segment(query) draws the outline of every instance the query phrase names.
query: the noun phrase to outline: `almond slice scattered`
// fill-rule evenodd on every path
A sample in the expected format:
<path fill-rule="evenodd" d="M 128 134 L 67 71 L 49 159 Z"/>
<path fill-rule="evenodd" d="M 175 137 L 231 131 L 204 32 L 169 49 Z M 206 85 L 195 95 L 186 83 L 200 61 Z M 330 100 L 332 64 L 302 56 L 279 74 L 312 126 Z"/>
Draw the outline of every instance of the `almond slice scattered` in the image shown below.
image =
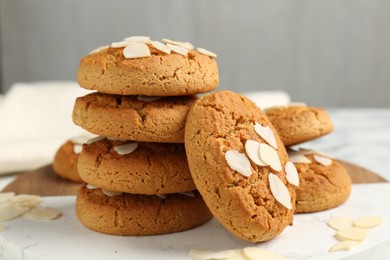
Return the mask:
<path fill-rule="evenodd" d="M 174 41 L 169 39 L 162 39 L 162 41 L 168 44 L 182 47 L 188 50 L 190 50 L 194 49 L 194 47 L 191 43 L 187 42 Z"/>
<path fill-rule="evenodd" d="M 99 52 L 109 48 L 110 46 L 108 45 L 104 45 L 106 46 L 101 46 L 94 49 L 88 54 L 91 54 L 97 53 Z"/>
<path fill-rule="evenodd" d="M 340 251 L 345 250 L 349 250 L 358 244 L 360 243 L 357 241 L 348 240 L 344 240 L 344 241 L 339 242 L 330 248 L 329 251 L 332 252 Z"/>
<path fill-rule="evenodd" d="M 0 210 L 0 222 L 4 222 L 12 220 L 21 216 L 21 215 L 31 209 L 29 208 L 31 207 L 1 207 Z"/>
<path fill-rule="evenodd" d="M 129 36 L 131 37 L 126 37 L 124 40 L 124 41 L 129 42 L 133 42 L 146 43 L 150 41 L 150 37 L 146 36 Z"/>
<path fill-rule="evenodd" d="M 150 102 L 158 100 L 163 98 L 165 97 L 153 96 L 149 96 L 139 95 L 138 97 L 137 95 L 137 100 L 146 102 Z"/>
<path fill-rule="evenodd" d="M 191 191 L 187 192 L 180 192 L 179 194 L 190 197 L 195 197 L 194 193 Z"/>
<path fill-rule="evenodd" d="M 106 196 L 111 197 L 116 196 L 120 196 L 124 193 L 123 192 L 109 191 L 111 190 L 102 189 L 102 191 Z"/>
<path fill-rule="evenodd" d="M 36 220 L 44 220 L 48 221 L 49 220 L 53 220 L 58 218 L 62 215 L 61 211 L 58 210 L 53 208 L 47 207 L 37 207 L 35 208 L 30 210 L 24 213 L 23 216 L 29 219 Z"/>
<path fill-rule="evenodd" d="M 345 230 L 351 228 L 353 225 L 353 219 L 344 217 L 339 217 L 331 219 L 328 223 L 327 223 L 329 227 L 330 227 L 337 231 Z"/>
<path fill-rule="evenodd" d="M 0 204 L 8 201 L 15 196 L 15 193 L 13 192 L 3 192 L 1 193 L 0 194 Z"/>
<path fill-rule="evenodd" d="M 288 209 L 292 209 L 291 199 L 290 194 L 287 188 L 277 175 L 270 173 L 269 176 L 269 181 L 271 192 L 275 199 Z"/>
<path fill-rule="evenodd" d="M 243 250 L 244 255 L 247 259 L 252 260 L 266 259 L 269 260 L 285 260 L 286 258 L 282 256 L 272 252 L 263 250 L 255 247 L 245 247 Z"/>
<path fill-rule="evenodd" d="M 114 151 L 120 155 L 125 155 L 133 153 L 138 147 L 138 143 L 134 142 L 132 143 L 130 143 L 122 145 L 116 146 L 114 147 Z"/>
<path fill-rule="evenodd" d="M 266 166 L 269 164 L 267 164 L 261 160 L 259 152 L 260 147 L 260 143 L 256 141 L 252 140 L 247 140 L 245 144 L 245 149 L 248 156 L 256 165 L 261 166 Z"/>
<path fill-rule="evenodd" d="M 298 172 L 294 164 L 290 161 L 288 161 L 285 165 L 286 178 L 289 183 L 297 187 L 299 186 L 299 177 Z"/>
<path fill-rule="evenodd" d="M 205 55 L 208 56 L 215 58 L 218 56 L 214 53 L 203 48 L 197 48 L 196 50 L 200 53 Z"/>
<path fill-rule="evenodd" d="M 147 57 L 151 56 L 150 50 L 148 46 L 144 43 L 132 42 L 128 42 L 128 44 L 123 50 L 123 54 L 125 58 L 140 58 Z"/>
<path fill-rule="evenodd" d="M 281 162 L 280 161 L 279 156 L 276 150 L 267 144 L 261 143 L 259 149 L 260 159 L 267 164 L 274 170 L 278 172 L 282 170 Z"/>
<path fill-rule="evenodd" d="M 2 204 L 2 206 L 7 207 L 16 207 L 14 208 L 23 207 L 27 207 L 32 208 L 37 206 L 42 203 L 42 201 L 41 197 L 36 195 L 21 194 L 13 197 L 8 201 L 6 203 Z"/>
<path fill-rule="evenodd" d="M 189 256 L 194 259 L 201 260 L 217 259 L 218 260 L 225 259 L 229 259 L 236 256 L 236 254 L 235 250 L 229 250 L 217 251 L 205 250 L 193 249 L 189 252 Z"/>
<path fill-rule="evenodd" d="M 274 148 L 276 149 L 278 148 L 277 145 L 276 139 L 274 134 L 270 127 L 268 126 L 263 127 L 262 125 L 257 122 L 256 122 L 254 126 L 255 132 L 262 138 L 270 145 Z"/>
<path fill-rule="evenodd" d="M 332 165 L 332 159 L 325 157 L 315 154 L 313 157 L 315 161 L 326 167 L 327 166 L 328 166 Z"/>
<path fill-rule="evenodd" d="M 93 138 L 92 138 L 86 141 L 86 144 L 89 145 L 102 140 L 106 138 L 107 137 L 102 136 L 98 136 Z"/>
<path fill-rule="evenodd" d="M 293 154 L 295 155 L 289 155 L 289 160 L 294 163 L 309 164 L 313 163 L 312 162 L 310 159 L 303 155 L 297 154 Z"/>
<path fill-rule="evenodd" d="M 115 42 L 111 43 L 110 47 L 113 48 L 121 48 L 125 47 L 131 43 L 128 41 L 121 41 L 119 42 Z"/>
<path fill-rule="evenodd" d="M 339 241 L 350 240 L 357 241 L 361 241 L 365 239 L 368 234 L 370 230 L 368 229 L 360 228 L 356 227 L 352 227 L 350 228 L 336 232 L 335 236 Z"/>
<path fill-rule="evenodd" d="M 170 54 L 171 53 L 171 49 L 166 45 L 158 41 L 152 41 L 151 43 L 153 47 L 167 54 Z"/>
<path fill-rule="evenodd" d="M 252 173 L 251 165 L 249 160 L 244 153 L 240 153 L 240 152 L 234 150 L 230 150 L 225 153 L 225 157 L 226 161 L 230 168 L 234 170 L 247 177 L 251 175 Z"/>
<path fill-rule="evenodd" d="M 378 226 L 383 223 L 383 218 L 382 218 L 378 216 L 366 216 L 353 221 L 353 225 L 356 227 L 363 228 L 373 228 Z"/>
<path fill-rule="evenodd" d="M 172 51 L 184 56 L 187 56 L 188 54 L 188 49 L 187 49 L 183 47 L 167 43 L 167 45 L 170 49 Z"/>
<path fill-rule="evenodd" d="M 82 145 L 78 144 L 73 144 L 73 150 L 74 154 L 80 154 L 82 150 Z"/>

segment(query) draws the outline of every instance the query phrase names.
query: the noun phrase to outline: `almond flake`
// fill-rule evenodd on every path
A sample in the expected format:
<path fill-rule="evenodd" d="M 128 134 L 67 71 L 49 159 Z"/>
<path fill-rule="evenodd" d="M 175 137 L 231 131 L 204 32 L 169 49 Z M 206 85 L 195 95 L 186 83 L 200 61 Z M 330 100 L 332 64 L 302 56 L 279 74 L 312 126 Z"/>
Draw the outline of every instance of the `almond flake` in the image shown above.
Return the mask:
<path fill-rule="evenodd" d="M 129 36 L 131 37 L 127 37 L 123 40 L 127 42 L 131 42 L 148 43 L 150 41 L 150 37 L 144 36 Z"/>
<path fill-rule="evenodd" d="M 166 199 L 167 197 L 167 195 L 165 194 L 157 194 L 155 195 L 161 199 Z"/>
<path fill-rule="evenodd" d="M 0 222 L 4 222 L 12 220 L 19 217 L 24 213 L 29 210 L 30 210 L 30 207 L 19 207 L 3 208 L 4 207 L 0 208 Z"/>
<path fill-rule="evenodd" d="M 339 218 L 334 218 L 330 220 L 327 224 L 332 228 L 337 231 L 345 230 L 351 228 L 353 223 L 353 221 L 351 218 L 341 217 L 337 217 Z"/>
<path fill-rule="evenodd" d="M 290 194 L 287 188 L 277 175 L 270 173 L 269 176 L 269 181 L 271 192 L 275 199 L 288 209 L 292 209 L 291 199 Z"/>
<path fill-rule="evenodd" d="M 117 138 L 107 137 L 108 140 L 113 141 L 117 141 L 126 142 L 127 140 Z"/>
<path fill-rule="evenodd" d="M 259 248 L 253 247 L 245 247 L 243 250 L 244 256 L 249 260 L 257 260 L 261 259 L 274 260 L 285 260 L 286 258 L 282 256 L 272 252 L 263 250 Z"/>
<path fill-rule="evenodd" d="M 102 136 L 99 136 L 92 138 L 88 140 L 87 140 L 86 144 L 89 145 L 102 140 L 106 138 L 107 137 Z"/>
<path fill-rule="evenodd" d="M 260 144 L 259 142 L 252 140 L 247 140 L 245 144 L 245 149 L 248 156 L 256 165 L 261 166 L 266 166 L 269 165 L 262 161 L 259 154 Z"/>
<path fill-rule="evenodd" d="M 102 191 L 106 196 L 111 197 L 116 196 L 120 196 L 124 193 L 123 192 L 109 191 L 111 190 L 102 189 Z"/>
<path fill-rule="evenodd" d="M 305 155 L 317 154 L 318 155 L 329 158 L 334 159 L 334 157 L 326 153 L 314 150 L 302 148 L 300 148 L 299 151 L 295 151 L 298 153 Z"/>
<path fill-rule="evenodd" d="M 289 155 L 289 160 L 294 163 L 306 164 L 310 164 L 312 163 L 310 159 L 303 155 L 297 154 L 293 155 Z"/>
<path fill-rule="evenodd" d="M 319 163 L 324 166 L 330 166 L 332 163 L 332 159 L 318 155 L 314 155 L 313 157 L 315 161 Z"/>
<path fill-rule="evenodd" d="M 274 134 L 270 127 L 268 126 L 263 127 L 262 125 L 257 122 L 256 122 L 254 126 L 254 128 L 257 134 L 262 138 L 270 145 L 274 148 L 276 149 L 278 148 L 277 145 L 276 139 Z"/>
<path fill-rule="evenodd" d="M 193 249 L 189 252 L 189 256 L 193 259 L 202 260 L 216 259 L 217 260 L 225 259 L 229 259 L 235 256 L 236 256 L 236 254 L 235 250 L 229 250 L 217 251 L 205 250 Z"/>
<path fill-rule="evenodd" d="M 330 248 L 329 251 L 332 252 L 340 251 L 345 250 L 349 250 L 358 244 L 360 243 L 357 241 L 346 240 L 344 241 L 339 242 Z"/>
<path fill-rule="evenodd" d="M 15 193 L 13 192 L 3 192 L 1 193 L 0 194 L 0 204 L 8 201 L 15 196 Z"/>
<path fill-rule="evenodd" d="M 74 144 L 82 145 L 88 141 L 88 140 L 92 138 L 97 137 L 96 135 L 89 133 L 84 133 L 86 134 L 81 134 L 70 139 L 70 141 Z"/>
<path fill-rule="evenodd" d="M 282 170 L 281 162 L 280 161 L 279 156 L 276 150 L 267 144 L 261 143 L 260 145 L 259 152 L 261 160 L 267 164 L 274 170 L 278 172 Z"/>
<path fill-rule="evenodd" d="M 115 42 L 111 43 L 110 47 L 113 48 L 122 48 L 127 46 L 132 42 L 126 41 L 121 41 L 119 42 Z"/>
<path fill-rule="evenodd" d="M 88 184 L 87 183 L 86 188 L 92 190 L 99 188 L 98 187 L 92 184 Z"/>
<path fill-rule="evenodd" d="M 203 48 L 198 48 L 196 49 L 199 53 L 215 58 L 217 57 L 217 54 L 214 53 Z"/>
<path fill-rule="evenodd" d="M 149 96 L 139 95 L 138 97 L 137 95 L 137 100 L 146 102 L 150 102 L 158 100 L 163 98 L 165 97 L 153 96 Z"/>
<path fill-rule="evenodd" d="M 138 58 L 147 57 L 151 56 L 150 50 L 148 46 L 144 43 L 133 42 L 129 42 L 127 46 L 123 49 L 123 54 L 125 58 Z"/>
<path fill-rule="evenodd" d="M 125 145 L 115 146 L 114 148 L 115 152 L 116 152 L 120 155 L 125 155 L 130 154 L 135 151 L 138 147 L 138 143 L 134 142 L 133 143 L 123 144 Z"/>
<path fill-rule="evenodd" d="M 27 207 L 32 208 L 37 206 L 42 203 L 42 200 L 40 196 L 34 195 L 23 194 L 12 197 L 7 203 L 2 204 L 2 206 L 7 207 L 16 207 L 14 208 L 23 207 Z"/>
<path fill-rule="evenodd" d="M 153 47 L 167 54 L 170 54 L 171 53 L 171 49 L 166 45 L 158 41 L 152 41 L 151 43 Z"/>
<path fill-rule="evenodd" d="M 172 51 L 184 56 L 187 56 L 188 54 L 188 50 L 186 48 L 179 46 L 173 45 L 168 43 L 167 45 L 171 50 Z"/>
<path fill-rule="evenodd" d="M 89 54 L 92 54 L 97 53 L 104 50 L 109 48 L 111 46 L 108 45 L 104 45 L 106 46 L 101 46 L 92 50 Z"/>
<path fill-rule="evenodd" d="M 179 194 L 190 197 L 195 197 L 194 193 L 190 191 L 188 192 L 180 192 Z"/>
<path fill-rule="evenodd" d="M 251 165 L 249 160 L 244 153 L 241 153 L 237 151 L 231 150 L 225 153 L 225 157 L 226 161 L 230 168 L 238 172 L 244 176 L 249 177 L 252 173 Z"/>
<path fill-rule="evenodd" d="M 306 107 L 307 105 L 305 103 L 301 102 L 292 102 L 288 104 L 288 107 Z"/>
<path fill-rule="evenodd" d="M 353 221 L 353 225 L 356 227 L 363 228 L 373 228 L 383 223 L 383 218 L 382 218 L 378 216 L 366 216 L 368 217 L 363 217 Z"/>
<path fill-rule="evenodd" d="M 30 210 L 24 213 L 23 216 L 29 219 L 36 220 L 53 220 L 58 218 L 62 215 L 61 211 L 58 210 L 53 208 L 47 207 L 37 207 L 35 208 Z"/>
<path fill-rule="evenodd" d="M 365 239 L 369 232 L 369 229 L 360 228 L 356 227 L 352 227 L 350 228 L 336 232 L 335 236 L 339 241 L 350 240 L 357 241 L 361 241 Z"/>
<path fill-rule="evenodd" d="M 74 144 L 73 146 L 73 150 L 74 154 L 80 154 L 82 150 L 82 145 L 78 144 Z"/>
<path fill-rule="evenodd" d="M 169 39 L 162 39 L 163 42 L 167 43 L 167 45 L 169 44 L 182 47 L 188 50 L 190 50 L 194 49 L 194 47 L 191 43 L 187 42 L 174 41 Z"/>
<path fill-rule="evenodd" d="M 290 161 L 288 161 L 285 165 L 286 178 L 289 183 L 297 187 L 299 186 L 299 177 L 298 172 L 294 164 Z"/>

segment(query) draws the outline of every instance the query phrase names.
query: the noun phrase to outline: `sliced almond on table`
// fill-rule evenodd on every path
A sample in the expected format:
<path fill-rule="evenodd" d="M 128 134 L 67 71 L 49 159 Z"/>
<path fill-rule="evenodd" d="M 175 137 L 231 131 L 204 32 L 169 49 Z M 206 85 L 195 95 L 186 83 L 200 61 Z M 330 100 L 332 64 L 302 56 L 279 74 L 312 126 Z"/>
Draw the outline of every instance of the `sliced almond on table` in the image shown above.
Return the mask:
<path fill-rule="evenodd" d="M 146 43 L 150 41 L 150 37 L 146 36 L 129 36 L 131 37 L 127 37 L 123 40 L 125 41 L 130 42 L 135 42 Z"/>
<path fill-rule="evenodd" d="M 267 144 L 261 143 L 259 149 L 260 159 L 267 164 L 274 170 L 278 172 L 282 170 L 282 168 L 279 156 L 276 150 Z"/>
<path fill-rule="evenodd" d="M 275 136 L 271 128 L 268 126 L 263 127 L 262 125 L 257 122 L 256 122 L 254 126 L 255 132 L 262 138 L 270 145 L 274 148 L 277 149 L 277 144 Z"/>
<path fill-rule="evenodd" d="M 47 207 L 37 207 L 35 208 L 30 210 L 24 213 L 23 216 L 29 219 L 36 220 L 53 220 L 58 218 L 62 215 L 61 211 L 58 210 L 53 208 Z"/>
<path fill-rule="evenodd" d="M 171 49 L 166 45 L 158 41 L 152 41 L 151 43 L 153 47 L 167 54 L 170 54 L 171 53 Z"/>
<path fill-rule="evenodd" d="M 353 225 L 353 219 L 344 217 L 339 217 L 331 219 L 328 223 L 327 223 L 329 227 L 330 227 L 337 231 L 345 230 L 351 228 Z"/>
<path fill-rule="evenodd" d="M 230 168 L 234 170 L 247 177 L 251 175 L 252 173 L 251 165 L 249 160 L 244 153 L 241 153 L 237 151 L 233 150 L 230 150 L 225 153 L 225 159 Z"/>
<path fill-rule="evenodd" d="M 339 242 L 330 248 L 329 251 L 332 252 L 340 251 L 345 250 L 349 250 L 358 244 L 360 243 L 358 241 L 346 240 L 344 241 Z"/>
<path fill-rule="evenodd" d="M 260 143 L 256 141 L 252 140 L 247 140 L 245 144 L 245 149 L 248 156 L 256 165 L 261 166 L 266 166 L 269 164 L 267 164 L 261 160 L 259 152 L 260 152 Z"/>
<path fill-rule="evenodd" d="M 27 207 L 32 208 L 37 206 L 42 203 L 42 199 L 41 197 L 36 195 L 21 194 L 13 197 L 8 201 L 6 203 L 2 204 L 2 206 L 7 207 Z"/>
<path fill-rule="evenodd" d="M 106 46 L 101 46 L 96 48 L 92 50 L 89 54 L 97 53 L 104 50 L 109 48 L 111 46 L 108 45 L 104 45 Z"/>
<path fill-rule="evenodd" d="M 3 192 L 1 193 L 0 194 L 0 204 L 8 201 L 15 196 L 15 193 L 13 192 Z"/>
<path fill-rule="evenodd" d="M 132 143 L 130 143 L 122 145 L 116 146 L 114 147 L 114 151 L 120 155 L 125 155 L 133 153 L 138 147 L 138 143 L 134 142 Z"/>
<path fill-rule="evenodd" d="M 276 200 L 288 209 L 292 209 L 291 198 L 290 194 L 287 188 L 277 175 L 270 173 L 269 176 L 269 181 L 270 187 L 272 194 Z"/>
<path fill-rule="evenodd" d="M 261 259 L 274 260 L 283 260 L 287 259 L 285 257 L 269 251 L 264 250 L 254 247 L 247 247 L 243 249 L 243 252 L 246 258 L 250 260 L 257 260 Z"/>
<path fill-rule="evenodd" d="M 216 58 L 217 56 L 216 54 L 203 48 L 197 48 L 196 50 L 200 53 L 211 57 Z"/>
<path fill-rule="evenodd" d="M 366 216 L 353 221 L 353 225 L 356 227 L 363 228 L 373 228 L 378 226 L 383 223 L 383 218 L 382 218 L 378 216 Z"/>
<path fill-rule="evenodd" d="M 3 207 L 1 208 L 0 209 L 0 222 L 3 222 L 12 220 L 19 217 L 29 210 L 30 210 L 30 207 Z"/>
<path fill-rule="evenodd" d="M 357 241 L 361 241 L 365 239 L 369 232 L 369 229 L 360 228 L 356 227 L 352 227 L 350 228 L 336 232 L 335 236 L 339 241 L 350 240 Z"/>
<path fill-rule="evenodd" d="M 294 164 L 290 161 L 288 161 L 285 165 L 286 178 L 289 183 L 293 185 L 298 187 L 299 185 L 299 177 L 298 172 Z"/>
<path fill-rule="evenodd" d="M 147 57 L 151 56 L 150 50 L 148 46 L 144 43 L 133 42 L 129 42 L 129 43 L 123 50 L 123 54 L 125 58 L 140 58 Z"/>
<path fill-rule="evenodd" d="M 332 159 L 322 156 L 315 154 L 313 157 L 315 161 L 319 163 L 324 166 L 328 166 L 332 165 Z"/>
<path fill-rule="evenodd" d="M 199 260 L 220 259 L 228 259 L 234 257 L 236 254 L 235 250 L 228 250 L 216 251 L 206 250 L 192 249 L 191 251 L 190 249 L 189 256 L 193 259 Z"/>
<path fill-rule="evenodd" d="M 188 49 L 185 48 L 180 46 L 174 45 L 168 43 L 167 45 L 170 49 L 172 51 L 184 56 L 187 56 L 188 54 Z"/>
<path fill-rule="evenodd" d="M 297 154 L 293 154 L 295 155 L 289 155 L 289 160 L 294 163 L 309 164 L 313 163 L 312 162 L 310 159 L 303 155 Z"/>
<path fill-rule="evenodd" d="M 162 39 L 162 41 L 168 44 L 182 47 L 188 50 L 192 50 L 194 47 L 191 43 L 187 42 L 174 41 L 169 39 Z"/>

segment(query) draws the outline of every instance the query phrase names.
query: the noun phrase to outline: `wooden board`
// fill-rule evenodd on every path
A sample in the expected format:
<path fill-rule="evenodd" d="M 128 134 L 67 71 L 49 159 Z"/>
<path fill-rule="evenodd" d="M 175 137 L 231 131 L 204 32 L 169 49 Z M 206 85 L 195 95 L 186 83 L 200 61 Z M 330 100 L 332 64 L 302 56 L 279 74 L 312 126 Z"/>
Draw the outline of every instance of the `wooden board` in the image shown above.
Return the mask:
<path fill-rule="evenodd" d="M 43 196 L 75 195 L 82 184 L 69 181 L 57 176 L 53 171 L 51 165 L 49 165 L 33 171 L 23 173 L 19 176 L 11 183 L 2 190 L 5 191 L 12 191 L 19 194 L 21 193 L 32 194 Z M 351 177 L 353 183 L 374 183 L 387 182 L 384 178 L 371 171 L 356 165 L 346 162 L 340 161 L 348 171 Z"/>

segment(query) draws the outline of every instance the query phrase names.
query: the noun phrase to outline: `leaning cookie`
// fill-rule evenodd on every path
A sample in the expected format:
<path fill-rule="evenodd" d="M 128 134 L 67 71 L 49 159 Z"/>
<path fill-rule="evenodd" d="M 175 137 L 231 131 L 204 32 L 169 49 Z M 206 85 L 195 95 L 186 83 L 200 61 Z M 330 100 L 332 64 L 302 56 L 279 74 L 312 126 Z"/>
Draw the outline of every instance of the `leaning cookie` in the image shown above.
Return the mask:
<path fill-rule="evenodd" d="M 60 146 L 56 153 L 53 161 L 52 166 L 54 172 L 61 177 L 72 181 L 79 182 L 83 182 L 79 175 L 77 168 L 78 157 L 82 147 L 82 144 L 76 143 L 72 140 L 67 140 L 64 144 Z"/>
<path fill-rule="evenodd" d="M 320 108 L 312 107 L 308 107 L 304 105 L 296 105 L 292 106 L 268 108 L 265 112 L 271 122 L 278 132 L 280 137 L 285 145 L 288 146 L 294 145 L 318 138 L 329 133 L 333 130 L 333 124 L 331 119 L 326 111 Z"/>
<path fill-rule="evenodd" d="M 197 191 L 189 192 L 182 194 L 171 194 L 164 196 L 149 195 L 123 194 L 115 192 L 103 191 L 98 188 L 89 189 L 84 185 L 78 192 L 76 202 L 76 212 L 77 216 L 83 225 L 95 231 L 108 234 L 130 236 L 164 234 L 182 231 L 196 227 L 210 220 L 212 216 L 205 204 L 202 198 Z"/>
<path fill-rule="evenodd" d="M 213 215 L 218 219 L 225 228 L 235 235 L 243 239 L 254 242 L 259 242 L 271 239 L 280 233 L 287 225 L 292 224 L 293 214 L 295 206 L 295 188 L 286 180 L 285 166 L 288 160 L 287 152 L 277 133 L 267 118 L 252 101 L 231 91 L 220 91 L 203 97 L 197 101 L 188 114 L 185 133 L 185 145 L 189 164 L 192 176 L 197 187 Z"/>
<path fill-rule="evenodd" d="M 78 161 L 78 170 L 81 177 L 86 183 L 90 183 L 102 188 L 129 193 L 138 194 L 162 194 L 182 192 L 196 189 L 189 170 L 185 150 L 183 144 L 155 143 L 136 142 L 104 139 L 93 142 L 91 141 L 84 145 Z"/>
<path fill-rule="evenodd" d="M 330 209 L 338 206 L 345 202 L 349 196 L 351 191 L 351 179 L 345 168 L 336 160 L 325 154 L 319 152 L 308 150 L 302 150 L 298 151 L 289 151 L 290 159 L 294 164 L 299 174 L 300 185 L 296 190 L 296 208 L 295 213 L 304 213 L 315 212 Z"/>
<path fill-rule="evenodd" d="M 171 42 L 166 45 L 162 43 L 158 43 L 149 40 L 143 43 L 137 42 L 122 42 L 122 44 L 114 44 L 110 47 L 101 49 L 100 51 L 94 52 L 82 58 L 78 70 L 77 80 L 80 86 L 87 89 L 96 90 L 102 93 L 124 95 L 171 96 L 189 95 L 207 92 L 216 88 L 219 83 L 218 69 L 216 61 L 213 54 L 204 51 L 192 50 L 192 45 L 182 44 L 175 42 Z"/>
<path fill-rule="evenodd" d="M 156 98 L 133 96 L 125 96 L 111 95 L 99 93 L 92 93 L 85 96 L 77 98 L 75 102 L 72 117 L 75 124 L 80 126 L 86 130 L 95 134 L 115 138 L 126 140 L 134 140 L 148 142 L 157 142 L 180 143 L 184 143 L 184 129 L 187 114 L 190 108 L 197 98 L 192 96 Z"/>

